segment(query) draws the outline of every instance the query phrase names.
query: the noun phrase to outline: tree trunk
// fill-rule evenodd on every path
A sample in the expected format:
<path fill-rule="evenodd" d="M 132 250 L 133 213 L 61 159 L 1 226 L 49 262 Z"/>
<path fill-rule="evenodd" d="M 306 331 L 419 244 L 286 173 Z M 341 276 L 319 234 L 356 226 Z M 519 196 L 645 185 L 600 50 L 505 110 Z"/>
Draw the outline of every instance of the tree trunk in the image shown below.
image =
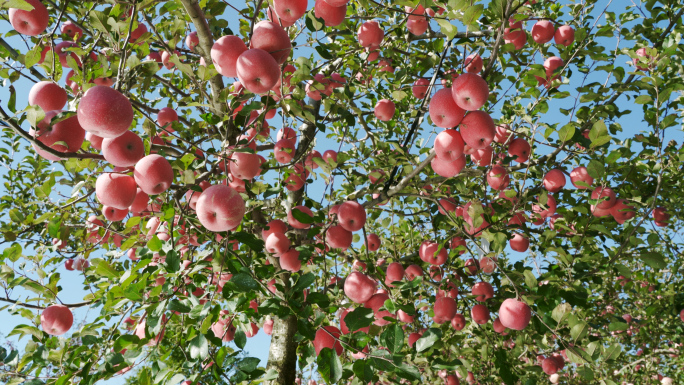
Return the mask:
<path fill-rule="evenodd" d="M 295 383 L 297 364 L 297 357 L 296 352 L 297 348 L 297 344 L 294 339 L 294 336 L 297 331 L 297 319 L 295 315 L 291 315 L 286 318 L 275 318 L 273 328 L 270 345 L 268 362 L 266 370 L 274 369 L 278 373 L 278 377 L 272 380 L 265 382 L 265 385 L 291 385 Z"/>

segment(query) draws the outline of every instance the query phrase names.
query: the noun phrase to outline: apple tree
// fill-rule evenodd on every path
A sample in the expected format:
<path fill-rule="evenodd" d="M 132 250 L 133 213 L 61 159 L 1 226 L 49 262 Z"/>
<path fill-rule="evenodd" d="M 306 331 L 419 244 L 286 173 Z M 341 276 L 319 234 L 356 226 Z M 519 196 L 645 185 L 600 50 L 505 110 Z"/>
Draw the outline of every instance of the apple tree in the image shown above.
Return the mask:
<path fill-rule="evenodd" d="M 684 5 L 678 0 L 607 1 L 433 0 L 284 0 L 241 2 L 210 0 L 87 2 L 45 0 L 3 0 L 0 51 L 2 146 L 1 251 L 2 319 L 12 325 L 8 335 L 24 344 L 18 349 L 0 349 L 2 379 L 9 384 L 90 384 L 123 376 L 128 383 L 161 384 L 238 383 L 467 384 L 670 384 L 683 382 L 684 300 L 682 209 L 684 205 L 683 60 Z M 271 336 L 267 363 L 245 353 L 248 339 L 262 332 Z M 66 287 L 75 285 L 86 294 L 75 299 Z"/>

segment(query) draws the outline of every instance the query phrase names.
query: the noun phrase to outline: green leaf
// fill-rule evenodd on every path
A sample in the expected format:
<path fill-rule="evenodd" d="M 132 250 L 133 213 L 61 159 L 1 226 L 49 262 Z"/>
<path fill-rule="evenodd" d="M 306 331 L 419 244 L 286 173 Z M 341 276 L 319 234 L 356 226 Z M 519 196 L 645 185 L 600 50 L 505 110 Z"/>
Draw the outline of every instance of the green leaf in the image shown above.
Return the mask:
<path fill-rule="evenodd" d="M 119 336 L 115 342 L 113 347 L 115 352 L 120 352 L 124 349 L 127 349 L 130 345 L 137 344 L 141 341 L 139 337 L 135 335 L 125 334 Z"/>
<path fill-rule="evenodd" d="M 604 122 L 605 121 L 597 121 L 592 127 L 589 134 L 589 138 L 592 142 L 596 139 L 603 136 L 608 135 L 608 131 L 607 127 Z"/>
<path fill-rule="evenodd" d="M 594 374 L 593 370 L 589 367 L 585 365 L 586 366 L 581 366 L 577 368 L 577 373 L 581 376 L 586 380 L 591 382 L 594 378 Z"/>
<path fill-rule="evenodd" d="M 579 323 L 575 325 L 571 328 L 570 333 L 571 337 L 576 341 L 578 341 L 582 339 L 588 332 L 588 324 L 585 322 L 579 322 Z"/>
<path fill-rule="evenodd" d="M 352 368 L 355 376 L 364 383 L 372 382 L 374 372 L 371 361 L 363 359 L 355 360 Z"/>
<path fill-rule="evenodd" d="M 629 326 L 628 325 L 627 323 L 617 321 L 615 322 L 611 322 L 609 325 L 609 331 L 623 331 L 627 330 Z"/>
<path fill-rule="evenodd" d="M 188 306 L 182 303 L 178 300 L 177 299 L 173 299 L 168 302 L 167 309 L 170 311 L 175 311 L 181 313 L 189 313 L 191 309 L 190 306 Z"/>
<path fill-rule="evenodd" d="M 247 245 L 251 250 L 255 251 L 260 252 L 264 250 L 264 242 L 253 234 L 242 232 L 237 232 L 231 235 L 231 238 L 237 240 L 239 243 Z"/>
<path fill-rule="evenodd" d="M 380 341 L 381 345 L 387 348 L 390 353 L 395 354 L 399 353 L 402 350 L 404 342 L 404 333 L 402 327 L 398 324 L 390 324 L 386 329 L 380 336 Z"/>
<path fill-rule="evenodd" d="M 5 9 L 14 8 L 26 11 L 32 11 L 34 8 L 31 4 L 23 0 L 2 0 L 2 3 L 0 3 L 1 7 L 0 6 L 1 9 Z"/>
<path fill-rule="evenodd" d="M 342 364 L 338 356 L 334 350 L 329 348 L 324 348 L 319 354 L 316 361 L 319 373 L 324 380 L 328 383 L 335 383 L 342 378 Z"/>
<path fill-rule="evenodd" d="M 295 219 L 300 222 L 304 224 L 312 224 L 314 221 L 313 217 L 306 213 L 296 208 L 292 208 L 292 214 Z"/>
<path fill-rule="evenodd" d="M 587 166 L 587 170 L 589 174 L 592 178 L 597 179 L 601 178 L 605 173 L 605 167 L 603 163 L 592 159 Z"/>
<path fill-rule="evenodd" d="M 258 366 L 259 362 L 260 364 L 260 359 L 255 357 L 246 357 L 238 362 L 237 365 L 238 369 L 239 369 L 245 372 L 250 373 L 254 371 Z"/>
<path fill-rule="evenodd" d="M 484 9 L 484 5 L 478 4 L 467 8 L 463 16 L 463 23 L 467 26 L 472 26 L 480 17 L 483 13 Z"/>
<path fill-rule="evenodd" d="M 189 349 L 191 358 L 195 359 L 199 358 L 204 360 L 208 355 L 208 342 L 204 335 L 199 334 L 193 338 L 189 343 Z"/>
<path fill-rule="evenodd" d="M 259 284 L 249 275 L 245 273 L 238 273 L 232 277 L 229 283 L 235 286 L 238 291 L 247 292 L 259 289 Z"/>
<path fill-rule="evenodd" d="M 648 252 L 640 255 L 640 259 L 647 265 L 654 269 L 659 270 L 663 269 L 667 267 L 667 263 L 663 256 L 659 253 L 653 252 Z"/>
<path fill-rule="evenodd" d="M 14 208 L 9 211 L 9 215 L 11 220 L 16 223 L 21 224 L 25 221 L 25 217 L 18 208 Z"/>
<path fill-rule="evenodd" d="M 574 136 L 575 132 L 575 128 L 573 124 L 567 124 L 561 128 L 558 132 L 559 139 L 561 142 L 565 142 L 572 138 Z"/>
<path fill-rule="evenodd" d="M 502 379 L 506 385 L 515 385 L 518 381 L 518 377 L 511 369 L 512 365 L 508 363 L 506 359 L 508 353 L 502 350 L 496 350 L 495 353 L 495 366 L 499 369 L 499 373 Z"/>
<path fill-rule="evenodd" d="M 525 270 L 523 274 L 525 278 L 525 282 L 528 287 L 531 288 L 537 288 L 538 286 L 538 282 L 531 270 Z"/>
<path fill-rule="evenodd" d="M 308 287 L 313 283 L 315 282 L 316 278 L 316 276 L 312 273 L 307 273 L 301 276 L 300 276 L 296 283 L 292 288 L 292 292 L 296 292 L 295 293 L 303 291 L 304 289 Z"/>
<path fill-rule="evenodd" d="M 89 17 L 91 25 L 98 30 L 104 33 L 108 33 L 107 24 L 108 26 L 107 19 L 107 15 L 104 14 L 104 12 L 94 10 L 90 12 Z"/>
<path fill-rule="evenodd" d="M 428 349 L 433 346 L 435 342 L 442 338 L 442 333 L 440 329 L 430 328 L 424 332 L 421 338 L 417 340 L 415 345 L 417 352 L 422 352 Z"/>
<path fill-rule="evenodd" d="M 21 257 L 22 253 L 22 246 L 17 243 L 13 243 L 10 247 L 6 248 L 3 252 L 3 258 L 8 259 L 13 262 L 15 262 Z"/>
<path fill-rule="evenodd" d="M 95 274 L 101 276 L 111 278 L 118 278 L 120 274 L 115 268 L 104 259 L 95 258 L 90 261 L 95 267 Z"/>
<path fill-rule="evenodd" d="M 649 103 L 653 100 L 651 96 L 647 95 L 642 95 L 640 96 L 639 96 L 633 101 L 637 104 L 645 104 Z"/>
<path fill-rule="evenodd" d="M 566 315 L 572 312 L 572 307 L 570 304 L 566 303 L 562 303 L 555 307 L 552 313 L 552 318 L 558 323 L 560 323 Z"/>
<path fill-rule="evenodd" d="M 164 243 L 157 237 L 156 233 L 147 243 L 147 248 L 152 251 L 155 252 L 160 251 Z"/>
<path fill-rule="evenodd" d="M 234 341 L 237 347 L 243 350 L 246 344 L 246 335 L 242 329 L 238 328 L 235 334 L 235 336 Z"/>
<path fill-rule="evenodd" d="M 447 40 L 450 40 L 454 38 L 458 31 L 457 27 L 447 20 L 446 19 L 438 18 L 440 19 L 436 19 L 438 24 L 439 24 L 442 32 L 447 38 Z"/>
<path fill-rule="evenodd" d="M 373 310 L 365 307 L 360 307 L 348 313 L 344 318 L 346 324 L 348 329 L 352 332 L 371 325 L 374 320 L 374 315 Z"/>
<path fill-rule="evenodd" d="M 174 250 L 172 250 L 167 253 L 165 260 L 165 262 L 167 266 L 167 270 L 170 272 L 176 272 L 180 270 L 180 258 L 179 253 Z"/>
<path fill-rule="evenodd" d="M 622 350 L 621 346 L 617 343 L 614 343 L 604 351 L 603 357 L 605 361 L 617 359 L 620 355 Z"/>

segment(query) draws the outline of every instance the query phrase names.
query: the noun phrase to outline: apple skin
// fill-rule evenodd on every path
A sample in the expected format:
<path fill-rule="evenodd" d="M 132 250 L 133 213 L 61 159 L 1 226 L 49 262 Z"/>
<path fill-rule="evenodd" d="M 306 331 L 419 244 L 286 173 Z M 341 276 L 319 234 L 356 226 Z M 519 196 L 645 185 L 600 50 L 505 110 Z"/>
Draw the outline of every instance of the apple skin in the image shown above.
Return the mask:
<path fill-rule="evenodd" d="M 60 152 L 77 152 L 83 143 L 86 133 L 80 125 L 76 116 L 71 117 L 54 124 L 50 125 L 50 120 L 63 111 L 56 110 L 46 112 L 45 117 L 37 126 L 37 130 L 30 128 L 29 134 L 37 140 L 49 147 Z M 33 148 L 39 155 L 48 160 L 57 161 L 62 159 L 39 148 L 34 143 Z M 55 144 L 58 142 L 66 143 L 66 147 L 62 144 Z"/>
<path fill-rule="evenodd" d="M 281 267 L 285 270 L 292 272 L 297 272 L 301 270 L 301 262 L 299 259 L 300 252 L 294 249 L 290 249 L 290 250 L 280 255 L 280 259 L 279 259 Z"/>
<path fill-rule="evenodd" d="M 472 307 L 471 312 L 471 316 L 475 322 L 482 325 L 487 323 L 491 318 L 489 310 L 485 305 L 481 304 L 477 304 Z"/>
<path fill-rule="evenodd" d="M 510 177 L 505 169 L 501 166 L 495 165 L 491 169 L 487 174 L 487 182 L 492 189 L 499 191 L 503 190 L 509 185 L 510 181 Z"/>
<path fill-rule="evenodd" d="M 561 369 L 561 365 L 556 357 L 550 356 L 552 357 L 548 357 L 543 360 L 541 365 L 543 370 L 547 375 L 551 375 L 556 373 Z"/>
<path fill-rule="evenodd" d="M 44 32 L 47 28 L 49 24 L 49 13 L 46 7 L 38 0 L 24 0 L 33 6 L 33 10 L 27 11 L 16 8 L 10 8 L 8 12 L 8 18 L 13 28 L 18 32 L 24 35 L 31 36 L 36 36 Z"/>
<path fill-rule="evenodd" d="M 337 26 L 341 24 L 344 20 L 346 16 L 347 8 L 346 3 L 340 6 L 332 6 L 328 1 L 324 0 L 316 0 L 314 8 L 314 14 L 316 18 L 320 18 L 324 20 L 326 26 Z"/>
<path fill-rule="evenodd" d="M 421 243 L 419 250 L 419 256 L 422 261 L 429 263 L 436 266 L 443 265 L 446 261 L 448 257 L 448 253 L 446 248 L 442 247 L 440 243 L 428 241 L 425 241 Z"/>
<path fill-rule="evenodd" d="M 36 105 L 43 109 L 44 112 L 56 110 L 61 110 L 67 102 L 68 98 L 66 91 L 56 83 L 48 81 L 40 81 L 32 86 L 29 92 L 28 98 L 28 102 L 31 106 Z"/>
<path fill-rule="evenodd" d="M 476 74 L 482 71 L 483 65 L 483 61 L 481 57 L 477 53 L 473 53 L 466 58 L 464 62 L 464 70 L 469 73 L 473 73 Z"/>
<path fill-rule="evenodd" d="M 222 75 L 228 77 L 237 77 L 236 67 L 238 58 L 243 52 L 247 51 L 247 47 L 243 41 L 243 40 L 236 36 L 228 35 L 217 39 L 212 46 L 210 53 L 212 61 L 217 71 Z"/>
<path fill-rule="evenodd" d="M 566 179 L 564 174 L 562 170 L 558 169 L 552 169 L 544 176 L 543 181 L 543 187 L 547 190 L 552 193 L 556 193 L 562 190 L 566 183 Z"/>
<path fill-rule="evenodd" d="M 162 127 L 165 132 L 174 132 L 174 130 L 171 126 L 172 121 L 178 121 L 178 116 L 177 112 L 173 109 L 169 107 L 162 107 L 159 111 L 157 115 L 157 124 Z"/>
<path fill-rule="evenodd" d="M 378 326 L 385 326 L 391 323 L 388 321 L 383 318 L 385 317 L 397 318 L 396 316 L 386 310 L 380 310 L 381 307 L 384 306 L 385 301 L 389 299 L 389 295 L 385 293 L 375 293 L 369 300 L 364 303 L 364 307 L 369 308 L 373 310 L 375 319 L 372 323 Z"/>
<path fill-rule="evenodd" d="M 289 225 L 297 229 L 307 229 L 311 227 L 311 224 L 303 223 L 297 220 L 294 216 L 292 212 L 296 210 L 300 211 L 301 213 L 313 218 L 314 215 L 310 208 L 303 206 L 297 206 L 292 208 L 287 214 L 287 218 Z"/>
<path fill-rule="evenodd" d="M 462 171 L 466 164 L 466 158 L 467 157 L 463 156 L 453 161 L 446 161 L 436 157 L 431 161 L 431 166 L 434 172 L 439 175 L 446 178 L 450 178 L 456 176 Z"/>
<path fill-rule="evenodd" d="M 326 348 L 330 348 L 334 350 L 337 355 L 341 355 L 344 349 L 338 339 L 341 335 L 341 331 L 337 327 L 331 326 L 324 326 L 317 331 L 313 343 L 316 355 L 319 355 L 322 349 Z"/>
<path fill-rule="evenodd" d="M 236 64 L 236 73 L 242 85 L 251 92 L 257 94 L 263 94 L 269 92 L 277 82 L 281 75 L 281 71 L 277 62 L 267 51 L 257 48 L 253 48 L 242 53 L 238 58 Z"/>
<path fill-rule="evenodd" d="M 454 99 L 450 90 L 444 87 L 443 89 L 439 90 L 433 95 L 429 105 L 429 113 L 432 120 L 435 125 L 442 128 L 452 128 L 458 125 L 463 119 L 465 114 L 465 110 L 458 106 Z"/>
<path fill-rule="evenodd" d="M 395 287 L 390 283 L 397 281 L 402 281 L 406 272 L 400 262 L 394 262 L 387 266 L 385 281 L 386 285 L 390 287 Z"/>
<path fill-rule="evenodd" d="M 366 212 L 364 207 L 358 203 L 353 201 L 347 201 L 339 206 L 337 216 L 339 224 L 346 230 L 352 232 L 361 230 L 364 226 L 366 222 Z"/>
<path fill-rule="evenodd" d="M 491 144 L 494 139 L 496 132 L 494 121 L 489 114 L 483 111 L 473 111 L 464 116 L 460 124 L 460 132 L 465 144 L 474 149 L 481 149 Z"/>
<path fill-rule="evenodd" d="M 257 176 L 261 173 L 261 163 L 257 154 L 238 152 L 234 152 L 231 156 L 231 160 L 229 163 L 229 167 L 232 175 L 237 178 L 243 180 L 250 180 Z"/>
<path fill-rule="evenodd" d="M 429 26 L 428 21 L 424 17 L 416 18 L 409 17 L 406 26 L 410 33 L 416 36 L 420 36 L 426 32 Z"/>
<path fill-rule="evenodd" d="M 515 299 L 509 298 L 503 302 L 499 310 L 499 318 L 503 326 L 510 329 L 519 331 L 525 329 L 529 324 L 531 320 L 531 311 L 528 305 Z"/>
<path fill-rule="evenodd" d="M 623 199 L 618 199 L 613 207 L 611 207 L 610 212 L 615 219 L 618 223 L 622 224 L 626 221 L 635 217 L 636 213 L 635 208 L 627 204 L 629 202 Z"/>
<path fill-rule="evenodd" d="M 489 95 L 489 89 L 486 81 L 479 75 L 472 73 L 464 73 L 454 80 L 451 89 L 453 99 L 459 107 L 467 111 L 474 111 L 479 109 L 484 106 Z"/>
<path fill-rule="evenodd" d="M 572 170 L 570 174 L 570 178 L 572 183 L 576 188 L 581 189 L 589 189 L 595 180 L 590 176 L 586 167 L 581 166 Z M 587 185 L 581 185 L 576 182 L 583 182 Z"/>
<path fill-rule="evenodd" d="M 515 162 L 521 163 L 528 162 L 531 149 L 530 144 L 523 138 L 516 138 L 511 141 L 508 148 L 508 154 L 513 157 Z"/>
<path fill-rule="evenodd" d="M 241 196 L 235 190 L 228 186 L 220 184 L 209 187 L 202 194 L 197 202 L 196 211 L 200 222 L 208 231 L 219 232 L 232 230 L 238 227 L 242 221 L 246 210 L 245 202 Z"/>
<path fill-rule="evenodd" d="M 472 295 L 478 296 L 475 299 L 480 302 L 483 302 L 494 297 L 494 290 L 491 284 L 487 282 L 479 282 L 474 284 L 472 288 Z"/>
<path fill-rule="evenodd" d="M 285 234 L 288 229 L 286 223 L 281 220 L 276 219 L 269 222 L 266 227 L 262 231 L 262 238 L 265 242 L 269 235 L 274 233 L 278 233 Z"/>
<path fill-rule="evenodd" d="M 273 0 L 273 8 L 276 13 L 280 19 L 290 22 L 296 22 L 307 10 L 307 0 Z"/>
<path fill-rule="evenodd" d="M 377 21 L 371 20 L 373 21 L 367 21 L 362 24 L 357 31 L 358 35 L 358 41 L 361 46 L 365 48 L 375 49 L 380 46 L 384 37 L 384 32 Z"/>
<path fill-rule="evenodd" d="M 65 334 L 73 325 L 73 315 L 71 311 L 67 306 L 57 304 L 55 305 L 51 305 L 44 309 L 40 316 L 42 329 L 48 334 L 56 336 Z"/>
<path fill-rule="evenodd" d="M 367 235 L 366 239 L 367 245 L 369 251 L 373 252 L 378 250 L 381 244 L 381 240 L 377 234 L 372 233 Z"/>
<path fill-rule="evenodd" d="M 128 167 L 135 166 L 136 163 L 145 156 L 145 148 L 142 140 L 138 135 L 131 131 L 127 131 L 122 135 L 115 138 L 109 138 L 103 139 L 101 146 L 103 155 L 108 162 L 117 167 Z"/>
<path fill-rule="evenodd" d="M 199 38 L 196 31 L 193 31 L 186 36 L 185 43 L 189 50 L 194 50 L 194 49 L 199 43 Z"/>
<path fill-rule="evenodd" d="M 555 42 L 560 45 L 569 46 L 574 42 L 575 38 L 575 32 L 573 28 L 567 25 L 559 27 L 555 32 L 554 37 Z"/>
<path fill-rule="evenodd" d="M 408 342 L 409 346 L 413 347 L 417 340 L 419 340 L 422 336 L 422 334 L 421 333 L 413 332 L 414 333 L 410 333 L 408 337 Z"/>
<path fill-rule="evenodd" d="M 360 304 L 367 302 L 375 293 L 377 285 L 373 279 L 360 272 L 352 272 L 345 280 L 344 287 L 344 291 L 348 298 L 354 302 Z"/>
<path fill-rule="evenodd" d="M 510 241 L 510 246 L 514 251 L 521 252 L 525 252 L 528 250 L 529 246 L 529 239 L 521 235 L 516 233 Z"/>
<path fill-rule="evenodd" d="M 516 40 L 525 33 L 522 29 L 522 21 L 516 22 L 514 18 L 509 18 L 508 25 L 504 30 L 504 38 L 508 40 Z"/>
<path fill-rule="evenodd" d="M 465 144 L 459 131 L 451 129 L 446 129 L 437 135 L 434 142 L 434 149 L 440 159 L 447 161 L 453 161 L 463 156 L 464 146 Z"/>
<path fill-rule="evenodd" d="M 131 42 L 135 42 L 144 34 L 148 32 L 148 29 L 146 25 L 141 23 L 138 23 L 136 28 L 132 31 L 131 32 L 130 40 Z M 161 57 L 160 57 L 158 61 L 161 61 Z"/>
<path fill-rule="evenodd" d="M 136 190 L 136 195 L 132 204 L 128 208 L 131 213 L 136 216 L 143 212 L 147 207 L 149 199 L 149 196 L 138 187 Z"/>
<path fill-rule="evenodd" d="M 654 219 L 655 224 L 660 227 L 667 227 L 668 223 L 670 219 L 671 215 L 667 212 L 665 207 L 659 206 L 654 209 L 652 213 L 652 216 Z"/>
<path fill-rule="evenodd" d="M 531 33 L 532 37 L 535 42 L 539 44 L 543 44 L 547 43 L 553 39 L 555 32 L 555 28 L 552 22 L 547 20 L 539 20 L 533 27 Z"/>
<path fill-rule="evenodd" d="M 133 121 L 134 115 L 131 103 L 125 96 L 118 91 L 112 88 L 104 86 L 94 86 L 86 91 L 79 104 L 77 114 L 79 123 L 85 130 L 103 138 L 114 138 L 119 136 L 128 131 Z"/>
<path fill-rule="evenodd" d="M 288 251 L 291 247 L 291 243 L 288 237 L 283 233 L 278 232 L 274 232 L 269 235 L 265 240 L 265 250 L 272 254 L 280 255 Z"/>
<path fill-rule="evenodd" d="M 390 121 L 393 117 L 395 113 L 396 108 L 394 102 L 388 99 L 383 99 L 378 101 L 374 109 L 374 114 L 378 120 L 383 121 Z"/>
<path fill-rule="evenodd" d="M 434 313 L 433 321 L 438 324 L 441 324 L 446 322 L 450 322 L 456 314 L 457 310 L 457 306 L 456 302 L 453 298 L 447 297 L 440 297 L 436 299 L 433 309 Z"/>
<path fill-rule="evenodd" d="M 608 210 L 612 208 L 616 203 L 616 194 L 611 188 L 599 186 L 594 189 L 591 194 L 591 199 L 600 200 L 600 203 L 596 203 L 596 208 L 603 210 Z M 603 199 L 607 197 L 609 199 Z"/>
<path fill-rule="evenodd" d="M 96 196 L 103 205 L 110 206 L 119 209 L 126 209 L 135 201 L 137 187 L 134 178 L 125 174 L 111 173 L 103 173 L 97 178 L 95 187 L 96 191 Z"/>
<path fill-rule="evenodd" d="M 456 375 L 447 375 L 445 379 L 445 385 L 460 385 L 460 381 Z"/>
<path fill-rule="evenodd" d="M 342 226 L 337 225 L 329 227 L 326 233 L 326 242 L 329 247 L 339 249 L 345 250 L 349 248 L 353 240 L 353 233 L 343 228 Z"/>
<path fill-rule="evenodd" d="M 261 49 L 269 53 L 275 60 L 279 64 L 283 64 L 287 59 L 289 57 L 292 46 L 288 33 L 279 25 L 271 21 L 263 20 L 255 25 L 250 42 L 250 48 L 254 48 Z"/>
<path fill-rule="evenodd" d="M 466 325 L 466 321 L 465 317 L 461 314 L 457 314 L 452 318 L 451 323 L 451 325 L 454 329 L 459 331 L 463 329 Z"/>

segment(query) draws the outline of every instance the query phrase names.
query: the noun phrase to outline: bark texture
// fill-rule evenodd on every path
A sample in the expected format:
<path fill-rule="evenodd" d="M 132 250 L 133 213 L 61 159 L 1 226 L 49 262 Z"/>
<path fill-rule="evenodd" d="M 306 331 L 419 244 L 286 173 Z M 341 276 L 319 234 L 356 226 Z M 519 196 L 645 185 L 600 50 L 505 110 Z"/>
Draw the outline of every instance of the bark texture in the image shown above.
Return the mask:
<path fill-rule="evenodd" d="M 296 373 L 297 357 L 296 352 L 297 348 L 297 344 L 294 339 L 295 334 L 297 331 L 297 319 L 295 315 L 291 315 L 286 318 L 275 318 L 272 333 L 267 367 L 267 371 L 273 369 L 278 373 L 278 377 L 272 380 L 266 381 L 264 385 L 291 385 L 295 383 Z"/>

